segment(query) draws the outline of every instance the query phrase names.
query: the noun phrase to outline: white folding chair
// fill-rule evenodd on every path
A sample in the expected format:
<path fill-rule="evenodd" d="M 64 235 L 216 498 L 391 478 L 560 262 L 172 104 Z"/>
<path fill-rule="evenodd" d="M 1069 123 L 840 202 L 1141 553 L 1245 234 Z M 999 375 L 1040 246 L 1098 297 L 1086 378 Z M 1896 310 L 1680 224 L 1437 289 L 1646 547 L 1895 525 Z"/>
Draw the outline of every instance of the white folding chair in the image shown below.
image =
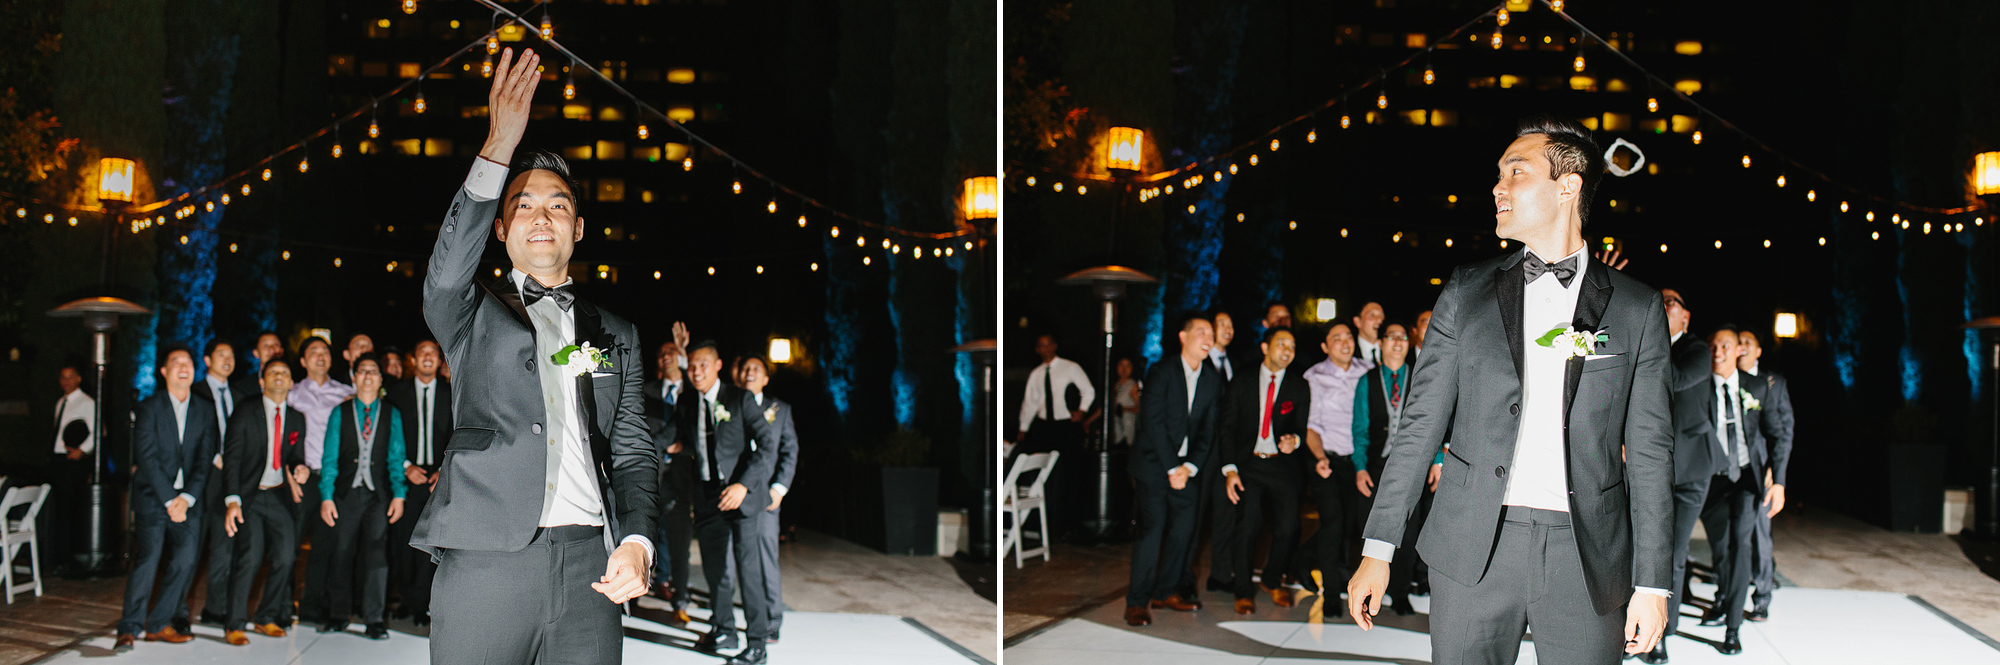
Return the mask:
<path fill-rule="evenodd" d="M 1042 556 L 1046 562 L 1050 559 L 1049 536 L 1046 501 L 1043 487 L 1059 457 L 1059 452 L 1024 455 L 1016 459 L 1005 480 L 1002 510 L 1007 523 L 1002 547 L 1014 549 L 1017 570 L 1022 567 L 1025 557 Z M 1028 549 L 1024 540 L 1029 534 L 1025 529 L 1029 514 L 1038 512 L 1040 530 L 1033 533 L 1038 542 L 1037 546 Z M 1025 487 L 1020 485 L 1020 477 L 1039 470 L 1035 478 Z"/>
<path fill-rule="evenodd" d="M 4 585 L 6 602 L 11 604 L 13 595 L 31 590 L 39 598 L 43 592 L 39 561 L 39 549 L 35 522 L 51 485 L 45 485 L 9 488 L 0 500 L 0 517 L 6 518 L 4 530 L 0 530 L 0 554 L 4 555 L 4 566 L 0 566 L 0 585 Z M 24 544 L 29 548 L 30 561 L 26 571 L 31 577 L 31 582 L 15 585 L 16 567 L 13 562 Z M 13 509 L 26 505 L 26 513 L 19 519 L 11 519 Z"/>

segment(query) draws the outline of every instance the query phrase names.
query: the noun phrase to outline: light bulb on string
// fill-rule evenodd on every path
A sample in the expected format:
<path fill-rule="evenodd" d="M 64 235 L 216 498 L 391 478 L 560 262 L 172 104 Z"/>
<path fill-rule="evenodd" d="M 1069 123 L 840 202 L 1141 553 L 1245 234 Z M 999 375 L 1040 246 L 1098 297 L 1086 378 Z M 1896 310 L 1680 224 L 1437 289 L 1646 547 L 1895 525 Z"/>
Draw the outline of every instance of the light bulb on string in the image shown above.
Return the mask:
<path fill-rule="evenodd" d="M 262 170 L 261 176 L 263 180 L 267 181 L 271 180 L 273 174 L 271 169 L 267 168 Z"/>
<path fill-rule="evenodd" d="M 1875 213 L 1872 211 L 1868 211 L 1865 215 L 1865 221 L 1871 222 L 1875 221 Z"/>
<path fill-rule="evenodd" d="M 803 228 L 808 225 L 808 221 L 806 215 L 800 215 L 797 220 L 799 228 Z"/>
<path fill-rule="evenodd" d="M 565 100 L 573 100 L 577 93 L 573 71 L 566 76 L 565 83 L 563 90 L 563 95 Z"/>
<path fill-rule="evenodd" d="M 1342 129 L 1347 129 L 1351 127 L 1351 118 L 1347 115 L 1342 115 L 1340 119 L 1340 125 Z"/>
<path fill-rule="evenodd" d="M 1309 130 L 1306 136 L 1306 139 L 1310 145 L 1310 143 L 1316 143 L 1316 127 Z"/>
<path fill-rule="evenodd" d="M 684 171 L 690 172 L 694 166 L 694 161 L 691 155 L 686 157 L 682 161 L 682 166 Z"/>
<path fill-rule="evenodd" d="M 419 88 L 416 95 L 414 103 L 414 109 L 416 113 L 421 114 L 425 113 L 427 109 L 427 103 L 423 91 Z"/>
<path fill-rule="evenodd" d="M 1649 97 L 1647 103 L 1648 111 L 1650 112 L 1657 113 L 1659 109 L 1659 103 L 1657 97 Z"/>
<path fill-rule="evenodd" d="M 767 212 L 774 214 L 777 212 L 777 204 L 774 198 L 767 203 Z"/>
<path fill-rule="evenodd" d="M 553 37 L 553 27 L 551 19 L 547 13 L 545 4 L 544 12 L 539 24 L 541 40 L 550 41 Z"/>
<path fill-rule="evenodd" d="M 1807 200 L 1810 202 L 1816 201 L 1816 190 L 1809 190 L 1806 196 Z"/>
<path fill-rule="evenodd" d="M 1237 164 L 1232 163 L 1229 167 L 1229 171 L 1231 175 L 1235 175 L 1239 172 Z"/>
<path fill-rule="evenodd" d="M 1280 140 L 1274 138 L 1270 143 L 1270 149 L 1273 153 L 1280 149 Z"/>
<path fill-rule="evenodd" d="M 417 10 L 417 0 L 402 0 L 401 7 L 405 14 L 414 14 Z"/>
<path fill-rule="evenodd" d="M 1580 53 L 1574 57 L 1572 65 L 1575 72 L 1583 72 L 1586 66 L 1586 61 L 1584 56 Z"/>
<path fill-rule="evenodd" d="M 636 131 L 638 138 L 642 140 L 649 139 L 650 133 L 648 126 L 644 124 L 639 124 Z"/>
<path fill-rule="evenodd" d="M 226 206 L 230 204 L 232 199 L 230 194 L 224 193 L 220 199 L 222 204 Z"/>
<path fill-rule="evenodd" d="M 1551 8 L 1555 11 L 1560 12 L 1564 11 L 1565 4 L 1563 0 L 1549 0 Z"/>
<path fill-rule="evenodd" d="M 251 185 L 246 183 L 241 186 L 240 190 L 242 195 L 246 196 L 250 195 L 251 191 Z"/>
<path fill-rule="evenodd" d="M 341 143 L 340 144 L 336 138 L 336 142 L 333 145 L 330 151 L 332 157 L 337 159 L 342 157 L 344 152 Z"/>
<path fill-rule="evenodd" d="M 484 59 L 481 66 L 481 74 L 483 78 L 489 78 L 493 75 L 494 65 L 490 52 Z"/>
<path fill-rule="evenodd" d="M 215 201 L 209 201 L 205 202 L 204 209 L 205 212 L 213 212 L 215 209 Z"/>
<path fill-rule="evenodd" d="M 741 195 L 743 188 L 740 179 L 732 182 L 732 193 Z"/>
<path fill-rule="evenodd" d="M 500 49 L 500 43 L 496 33 L 489 32 L 486 41 L 486 50 L 489 55 L 497 54 Z"/>
<path fill-rule="evenodd" d="M 1509 11 L 1503 7 L 1498 12 L 1496 16 L 1496 25 L 1501 26 L 1507 25 L 1511 20 L 1511 15 Z"/>
<path fill-rule="evenodd" d="M 1423 77 L 1424 83 L 1427 85 L 1431 85 L 1435 83 L 1436 79 L 1436 75 L 1433 68 L 1427 64 Z"/>
<path fill-rule="evenodd" d="M 1498 50 L 1503 47 L 1503 35 L 1501 31 L 1497 30 L 1491 35 L 1490 43 L 1493 49 Z"/>
<path fill-rule="evenodd" d="M 309 163 L 309 159 L 305 157 L 302 157 L 298 164 L 298 170 L 302 173 L 306 172 L 310 169 Z"/>
<path fill-rule="evenodd" d="M 1751 157 L 1746 154 L 1742 156 L 1741 161 L 1742 166 L 1747 169 L 1751 166 Z"/>
<path fill-rule="evenodd" d="M 1839 206 L 1840 211 L 1844 213 L 1848 212 L 1849 208 L 1848 202 L 1842 201 Z"/>
<path fill-rule="evenodd" d="M 1776 183 L 1778 187 L 1783 188 L 1786 184 L 1786 177 L 1782 174 L 1777 177 Z"/>
<path fill-rule="evenodd" d="M 1381 109 L 1386 109 L 1388 102 L 1386 91 L 1384 91 L 1378 94 L 1378 98 L 1376 101 L 1376 105 Z"/>
<path fill-rule="evenodd" d="M 1701 131 L 1698 130 L 1692 133 L 1692 141 L 1695 145 L 1699 145 L 1702 141 L 1703 135 Z"/>
<path fill-rule="evenodd" d="M 1259 164 L 1260 160 L 1258 155 L 1253 154 L 1249 157 L 1249 161 L 1250 165 L 1255 166 Z M 1235 174 L 1234 166 L 1236 166 L 1232 164 L 1232 174 Z"/>

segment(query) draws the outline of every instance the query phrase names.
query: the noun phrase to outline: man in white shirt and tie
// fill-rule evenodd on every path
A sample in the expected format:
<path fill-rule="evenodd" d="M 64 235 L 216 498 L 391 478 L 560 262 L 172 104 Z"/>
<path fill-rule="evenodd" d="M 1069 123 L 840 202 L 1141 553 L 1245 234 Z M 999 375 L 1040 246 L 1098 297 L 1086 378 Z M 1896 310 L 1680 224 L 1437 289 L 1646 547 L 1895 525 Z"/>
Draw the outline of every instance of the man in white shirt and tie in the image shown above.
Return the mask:
<path fill-rule="evenodd" d="M 232 568 L 233 546 L 222 520 L 226 507 L 221 499 L 226 493 L 223 483 L 208 483 L 207 496 L 202 497 L 204 508 L 204 548 L 208 561 L 208 582 L 204 598 L 226 598 L 230 597 L 229 572 Z M 233 392 L 230 381 L 236 362 L 233 344 L 219 337 L 209 341 L 202 356 L 207 372 L 191 387 L 194 393 L 213 402 L 219 435 L 226 438 L 229 421 L 240 396 Z M 219 606 L 213 609 L 205 604 L 202 614 L 202 622 L 219 625 L 224 618 Z M 188 616 L 179 614 L 175 619 L 176 628 L 186 632 Z M 211 464 L 218 470 L 223 469 L 223 457 L 219 449 Z"/>
<path fill-rule="evenodd" d="M 1082 475 L 1073 470 L 1081 468 L 1085 448 L 1084 433 L 1078 418 L 1089 412 L 1095 401 L 1095 390 L 1085 370 L 1076 362 L 1056 356 L 1058 347 L 1053 335 L 1044 334 L 1036 337 L 1035 349 L 1042 362 L 1028 376 L 1019 417 L 1019 437 L 1011 456 L 1054 451 L 1061 455 L 1044 486 L 1049 505 L 1058 507 L 1050 513 L 1051 526 L 1058 539 L 1065 539 L 1084 517 L 1079 497 L 1087 496 L 1078 485 Z M 1080 403 L 1073 411 L 1065 398 L 1072 387 L 1080 394 Z"/>
<path fill-rule="evenodd" d="M 406 459 L 399 462 L 407 483 L 403 519 L 389 525 L 390 588 L 399 592 L 400 602 L 393 618 L 410 618 L 419 626 L 429 625 L 430 590 L 437 568 L 429 556 L 408 545 L 415 526 L 428 504 L 437 480 L 437 469 L 453 432 L 451 382 L 438 374 L 442 361 L 441 349 L 434 340 L 425 340 L 418 343 L 409 356 L 411 377 L 389 387 L 387 400 L 403 415 Z"/>
<path fill-rule="evenodd" d="M 38 519 L 46 535 L 41 542 L 45 564 L 59 562 L 66 568 L 87 532 L 84 509 L 87 505 L 95 438 L 95 400 L 81 389 L 83 378 L 77 365 L 67 365 L 59 369 L 58 382 L 62 395 L 54 406 L 55 430 L 53 449 L 46 472 L 51 485 L 51 495 Z"/>
<path fill-rule="evenodd" d="M 1356 345 L 1360 357 L 1367 360 L 1371 367 L 1382 363 L 1381 343 L 1379 337 L 1380 329 L 1386 318 L 1385 309 L 1377 302 L 1366 302 L 1351 320 L 1355 327 Z"/>

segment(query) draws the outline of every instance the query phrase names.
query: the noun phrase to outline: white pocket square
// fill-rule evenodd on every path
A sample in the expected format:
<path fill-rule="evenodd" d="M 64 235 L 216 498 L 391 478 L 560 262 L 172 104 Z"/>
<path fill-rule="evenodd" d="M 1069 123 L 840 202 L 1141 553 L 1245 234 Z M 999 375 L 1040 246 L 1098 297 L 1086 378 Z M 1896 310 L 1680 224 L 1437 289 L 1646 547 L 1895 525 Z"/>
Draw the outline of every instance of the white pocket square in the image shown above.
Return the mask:
<path fill-rule="evenodd" d="M 1585 359 L 1587 361 L 1604 359 L 1617 357 L 1622 354 L 1606 354 L 1604 355 L 1587 355 Z"/>
<path fill-rule="evenodd" d="M 591 374 L 592 378 L 617 376 L 615 373 L 605 372 L 592 372 Z"/>

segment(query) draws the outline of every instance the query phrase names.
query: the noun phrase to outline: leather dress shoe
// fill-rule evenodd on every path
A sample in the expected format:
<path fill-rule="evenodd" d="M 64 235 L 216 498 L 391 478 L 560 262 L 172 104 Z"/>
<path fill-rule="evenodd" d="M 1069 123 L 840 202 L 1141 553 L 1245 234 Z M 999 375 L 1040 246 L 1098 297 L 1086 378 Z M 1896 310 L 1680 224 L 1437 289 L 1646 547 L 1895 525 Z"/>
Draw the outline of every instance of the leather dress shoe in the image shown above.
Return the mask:
<path fill-rule="evenodd" d="M 1717 651 L 1724 655 L 1736 655 L 1742 653 L 1742 647 L 1737 629 L 1731 629 L 1726 631 L 1725 636 L 1721 644 L 1717 646 Z"/>
<path fill-rule="evenodd" d="M 175 616 L 170 621 L 169 626 L 177 632 L 185 634 L 191 633 L 191 623 L 189 617 L 183 616 Z"/>
<path fill-rule="evenodd" d="M 1288 587 L 1279 586 L 1281 587 L 1268 589 L 1268 592 L 1274 604 L 1280 607 L 1292 607 L 1295 603 L 1293 599 L 1293 595 Z"/>
<path fill-rule="evenodd" d="M 1416 596 L 1428 596 L 1432 593 L 1428 581 L 1414 583 L 1411 595 Z"/>
<path fill-rule="evenodd" d="M 1746 612 L 1745 619 L 1754 622 L 1763 622 L 1768 620 L 1768 610 L 1763 611 L 1754 611 Z"/>
<path fill-rule="evenodd" d="M 666 584 L 662 582 L 657 582 L 652 585 L 651 595 L 662 600 L 670 600 L 673 596 L 672 589 Z"/>
<path fill-rule="evenodd" d="M 1666 640 L 1663 636 L 1661 640 L 1652 650 L 1638 656 L 1640 661 L 1649 665 L 1661 665 L 1669 662 L 1669 658 L 1665 644 Z"/>
<path fill-rule="evenodd" d="M 385 640 L 389 638 L 389 633 L 385 621 L 366 624 L 365 635 L 368 639 L 377 640 Z"/>
<path fill-rule="evenodd" d="M 128 634 L 118 634 L 115 639 L 113 652 L 124 652 L 133 650 L 136 641 L 135 636 Z"/>
<path fill-rule="evenodd" d="M 725 661 L 725 665 L 762 665 L 768 662 L 768 656 L 764 646 L 752 646 L 735 655 L 730 657 Z"/>
<path fill-rule="evenodd" d="M 286 629 L 274 623 L 253 625 L 252 630 L 257 633 L 269 637 L 284 637 L 289 633 Z"/>
<path fill-rule="evenodd" d="M 1188 612 L 1199 610 L 1201 605 L 1198 599 L 1192 600 L 1186 599 L 1176 593 L 1163 600 L 1155 600 L 1151 602 L 1151 607 L 1157 609 L 1172 609 L 1177 611 Z"/>
<path fill-rule="evenodd" d="M 1726 622 L 1726 610 L 1718 609 L 1704 610 L 1699 625 L 1707 627 L 1723 626 Z"/>
<path fill-rule="evenodd" d="M 1232 591 L 1232 583 L 1222 581 L 1210 576 L 1206 581 L 1206 590 L 1212 592 L 1219 592 L 1226 593 Z"/>
<path fill-rule="evenodd" d="M 193 636 L 176 630 L 169 625 L 158 632 L 145 634 L 143 640 L 149 642 L 162 642 L 174 644 L 185 643 L 194 640 Z"/>
<path fill-rule="evenodd" d="M 347 621 L 329 621 L 318 627 L 318 633 L 332 633 L 345 631 L 349 624 Z"/>
<path fill-rule="evenodd" d="M 245 632 L 241 630 L 229 630 L 225 636 L 225 642 L 231 645 L 238 646 L 247 646 L 250 642 Z"/>
<path fill-rule="evenodd" d="M 773 645 L 779 643 L 780 639 L 780 632 L 776 629 L 772 629 L 769 633 L 766 643 L 768 645 Z"/>
<path fill-rule="evenodd" d="M 200 622 L 204 624 L 219 625 L 223 625 L 226 619 L 223 615 L 211 612 L 205 609 L 200 615 Z"/>
<path fill-rule="evenodd" d="M 1391 610 L 1397 616 L 1412 616 L 1417 613 L 1407 595 L 1402 596 L 1397 596 L 1391 604 Z"/>
<path fill-rule="evenodd" d="M 1145 606 L 1127 606 L 1124 613 L 1125 621 L 1129 626 L 1145 626 L 1150 625 L 1152 617 L 1149 609 Z"/>
<path fill-rule="evenodd" d="M 714 654 L 723 649 L 732 649 L 738 647 L 738 641 L 733 632 L 719 634 L 715 632 L 710 632 L 705 634 L 697 640 L 695 646 L 698 651 Z"/>
<path fill-rule="evenodd" d="M 1255 602 L 1253 598 L 1237 598 L 1234 602 L 1234 610 L 1237 614 L 1244 615 L 1255 614 Z"/>
<path fill-rule="evenodd" d="M 427 611 L 414 613 L 411 619 L 414 625 L 421 627 L 430 625 L 431 621 L 431 616 Z"/>

